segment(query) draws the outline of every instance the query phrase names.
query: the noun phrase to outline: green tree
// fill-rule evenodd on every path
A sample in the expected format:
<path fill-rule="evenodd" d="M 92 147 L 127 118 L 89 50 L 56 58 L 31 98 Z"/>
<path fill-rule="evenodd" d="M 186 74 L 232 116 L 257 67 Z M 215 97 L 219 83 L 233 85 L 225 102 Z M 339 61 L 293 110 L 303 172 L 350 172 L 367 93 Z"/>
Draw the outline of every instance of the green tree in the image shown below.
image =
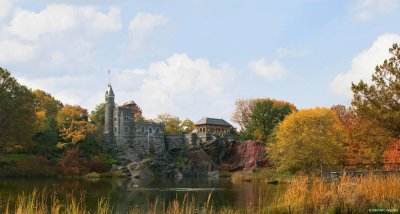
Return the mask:
<path fill-rule="evenodd" d="M 28 88 L 18 83 L 16 79 L 12 77 L 8 71 L 0 67 L 0 147 L 3 151 L 7 147 L 23 147 L 27 148 L 33 146 L 32 138 L 34 131 L 34 126 L 36 119 L 34 104 L 34 95 Z"/>
<path fill-rule="evenodd" d="M 239 138 L 243 140 L 255 139 L 263 142 L 267 142 L 271 134 L 274 129 L 284 118 L 284 117 L 292 112 L 297 111 L 296 107 L 292 104 L 288 102 L 273 99 L 265 98 L 260 99 L 238 99 L 236 102 L 236 108 L 232 116 L 232 121 L 238 123 L 241 127 L 239 134 Z"/>
<path fill-rule="evenodd" d="M 105 103 L 100 103 L 102 104 L 97 105 L 95 109 L 95 110 L 92 111 L 90 115 L 90 121 L 97 125 L 101 125 L 103 128 L 105 124 Z"/>
<path fill-rule="evenodd" d="M 292 108 L 290 104 L 282 101 L 270 100 L 266 100 L 257 102 L 252 111 L 252 120 L 251 124 L 252 128 L 249 130 L 253 130 L 253 136 L 258 140 L 262 142 L 267 142 L 270 135 L 278 124 L 288 115 L 292 112 Z"/>
<path fill-rule="evenodd" d="M 97 105 L 94 111 L 92 111 L 89 118 L 90 118 L 90 122 L 94 124 L 96 126 L 96 130 L 93 133 L 93 141 L 95 141 L 97 145 L 104 145 L 102 144 L 104 141 L 104 135 L 105 115 L 105 103 L 100 103 L 102 104 Z M 91 143 L 94 145 L 94 142 Z"/>
<path fill-rule="evenodd" d="M 41 90 L 34 90 L 33 93 L 35 96 L 35 101 L 34 101 L 36 117 L 35 134 L 33 138 L 37 143 L 37 153 L 45 156 L 50 159 L 58 156 L 56 146 L 59 140 L 59 136 L 58 127 L 56 121 L 56 116 L 58 112 L 63 106 L 63 105 L 60 101 L 55 99 L 52 95 Z"/>
<path fill-rule="evenodd" d="M 329 109 L 323 108 L 315 108 L 292 113 L 283 120 L 278 127 L 275 134 L 276 139 L 276 143 L 269 145 L 268 151 L 271 160 L 279 170 L 295 172 L 301 171 L 310 174 L 317 174 L 322 166 L 331 168 L 338 167 L 343 161 L 344 150 L 342 144 L 347 140 L 344 129 L 335 112 Z"/>
<path fill-rule="evenodd" d="M 359 116 L 365 118 L 373 123 L 373 124 L 386 130 L 389 136 L 399 138 L 400 136 L 400 47 L 396 43 L 389 50 L 392 56 L 389 59 L 384 61 L 382 65 L 376 66 L 375 72 L 372 76 L 372 84 L 370 85 L 361 80 L 358 84 L 352 84 L 353 97 L 352 104 Z"/>

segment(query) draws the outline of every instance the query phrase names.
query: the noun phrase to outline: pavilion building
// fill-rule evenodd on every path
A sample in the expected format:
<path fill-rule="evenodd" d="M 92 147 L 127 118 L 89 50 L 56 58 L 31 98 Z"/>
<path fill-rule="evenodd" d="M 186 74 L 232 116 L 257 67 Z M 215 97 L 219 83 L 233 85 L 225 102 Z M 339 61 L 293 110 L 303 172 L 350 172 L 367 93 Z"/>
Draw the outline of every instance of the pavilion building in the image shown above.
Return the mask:
<path fill-rule="evenodd" d="M 228 134 L 230 129 L 233 127 L 233 126 L 223 119 L 220 119 L 212 118 L 205 117 L 195 123 L 195 132 L 200 133 L 208 133 L 216 135 L 221 135 Z"/>

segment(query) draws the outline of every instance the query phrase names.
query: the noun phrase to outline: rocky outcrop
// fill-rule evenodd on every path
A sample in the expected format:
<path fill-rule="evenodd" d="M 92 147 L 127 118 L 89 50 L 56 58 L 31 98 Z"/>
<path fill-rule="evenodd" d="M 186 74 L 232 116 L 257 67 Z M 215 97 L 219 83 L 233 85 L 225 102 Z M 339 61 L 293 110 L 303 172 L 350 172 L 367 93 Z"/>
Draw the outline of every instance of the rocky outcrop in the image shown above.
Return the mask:
<path fill-rule="evenodd" d="M 127 178 L 143 179 L 150 180 L 160 177 L 179 179 L 185 177 L 211 177 L 215 178 L 219 176 L 218 166 L 204 150 L 200 148 L 199 148 L 176 152 L 166 152 L 158 154 L 153 157 L 145 159 L 141 161 L 134 161 L 128 162 L 126 159 L 124 165 L 117 167 L 124 172 Z"/>
<path fill-rule="evenodd" d="M 175 178 L 179 179 L 185 177 L 210 177 L 215 178 L 219 177 L 219 173 L 218 169 L 220 164 L 225 163 L 230 160 L 230 154 L 234 151 L 238 150 L 234 141 L 229 139 L 217 136 L 213 136 L 212 138 L 202 142 L 198 145 L 192 144 L 180 147 L 176 146 L 166 147 L 169 149 L 162 152 L 158 152 L 152 155 L 144 155 L 134 151 L 134 148 L 130 148 L 128 145 L 124 145 L 114 148 L 113 152 L 114 156 L 118 159 L 121 165 L 119 166 L 120 170 L 124 172 L 128 178 L 143 179 L 150 180 L 160 177 Z M 167 139 L 174 141 L 173 136 Z"/>
<path fill-rule="evenodd" d="M 230 170 L 231 171 L 246 170 L 250 170 L 256 167 L 262 167 L 267 164 L 266 153 L 265 145 L 259 143 L 254 141 L 249 140 L 247 141 L 241 142 L 233 145 L 232 149 L 229 153 L 229 159 L 228 163 L 232 166 Z"/>
<path fill-rule="evenodd" d="M 209 172 L 217 170 L 217 166 L 210 156 L 202 149 L 198 149 L 196 150 L 189 151 L 185 154 L 186 158 L 186 161 L 182 168 L 181 167 L 181 171 L 184 177 L 207 177 Z"/>
<path fill-rule="evenodd" d="M 200 144 L 201 148 L 210 156 L 215 163 L 220 164 L 226 161 L 229 157 L 229 151 L 232 150 L 233 145 L 235 144 L 234 141 L 231 141 L 226 138 L 222 138 L 217 136 L 211 139 Z"/>

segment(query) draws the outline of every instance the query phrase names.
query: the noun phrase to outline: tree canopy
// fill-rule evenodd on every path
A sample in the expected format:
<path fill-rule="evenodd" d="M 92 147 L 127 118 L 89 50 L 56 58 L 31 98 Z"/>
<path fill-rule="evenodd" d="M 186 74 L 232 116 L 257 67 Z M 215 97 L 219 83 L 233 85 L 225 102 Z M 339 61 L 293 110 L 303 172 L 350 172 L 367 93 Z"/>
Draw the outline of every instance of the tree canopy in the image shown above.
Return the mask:
<path fill-rule="evenodd" d="M 75 144 L 84 140 L 88 134 L 94 133 L 96 130 L 96 126 L 88 121 L 88 114 L 87 110 L 79 106 L 66 105 L 58 112 L 56 120 L 58 125 L 60 129 L 60 135 L 64 141 L 60 145 L 62 146 L 66 144 Z"/>
<path fill-rule="evenodd" d="M 375 125 L 385 129 L 392 137 L 399 138 L 400 136 L 400 48 L 398 44 L 394 44 L 389 50 L 391 56 L 389 59 L 384 61 L 382 65 L 376 65 L 375 72 L 372 76 L 372 84 L 368 84 L 361 80 L 358 84 L 352 84 L 352 90 L 354 94 L 352 104 L 355 108 L 359 116 L 366 118 L 372 122 Z"/>
<path fill-rule="evenodd" d="M 302 110 L 293 113 L 286 117 L 278 127 L 275 134 L 276 142 L 268 146 L 268 152 L 272 161 L 279 170 L 286 171 L 286 170 L 294 172 L 301 171 L 307 173 L 315 173 L 319 172 L 320 166 L 329 167 L 336 167 L 341 163 L 343 156 L 343 148 L 342 143 L 346 141 L 344 129 L 337 116 L 334 112 L 329 109 L 323 108 L 316 108 L 314 109 Z"/>
<path fill-rule="evenodd" d="M 8 71 L 0 67 L 0 148 L 3 149 L 8 145 L 32 145 L 32 137 L 34 133 L 35 123 L 36 117 L 34 103 L 35 96 L 28 88 L 18 83 L 16 79 L 12 77 Z"/>
<path fill-rule="evenodd" d="M 241 126 L 241 130 L 240 134 L 242 139 L 246 140 L 251 139 L 255 139 L 262 142 L 267 142 L 271 134 L 276 126 L 288 115 L 292 112 L 297 110 L 295 106 L 289 102 L 272 99 L 264 98 L 266 99 L 250 99 L 248 100 L 240 99 L 236 101 L 236 109 L 232 116 L 232 121 L 236 122 Z"/>
<path fill-rule="evenodd" d="M 164 128 L 164 132 L 167 134 L 181 134 L 190 133 L 194 128 L 194 122 L 188 119 L 182 120 L 184 121 L 179 120 L 179 118 L 167 113 L 163 113 L 165 114 L 159 114 L 155 120 L 164 123 L 165 127 Z"/>

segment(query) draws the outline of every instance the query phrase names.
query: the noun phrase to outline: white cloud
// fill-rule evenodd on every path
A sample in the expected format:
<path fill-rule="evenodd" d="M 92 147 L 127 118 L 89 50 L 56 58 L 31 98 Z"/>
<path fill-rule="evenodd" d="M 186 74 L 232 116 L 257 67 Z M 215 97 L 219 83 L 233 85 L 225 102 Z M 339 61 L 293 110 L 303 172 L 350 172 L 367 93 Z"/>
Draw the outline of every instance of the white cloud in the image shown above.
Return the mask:
<path fill-rule="evenodd" d="M 212 67 L 206 59 L 192 59 L 185 54 L 175 54 L 166 59 L 150 64 L 147 70 L 135 70 L 131 72 L 122 72 L 115 75 L 122 75 L 116 80 L 117 84 L 113 84 L 118 102 L 122 103 L 127 101 L 133 99 L 141 106 L 144 112 L 145 116 L 152 118 L 158 114 L 167 112 L 182 117 L 188 117 L 196 120 L 205 115 L 212 117 L 222 117 L 229 118 L 234 106 L 234 102 L 231 93 L 232 89 L 231 85 L 235 74 L 229 66 Z"/>
<path fill-rule="evenodd" d="M 356 19 L 362 21 L 367 21 L 382 13 L 386 13 L 394 11 L 400 8 L 400 1 L 398 0 L 356 0 L 350 5 L 349 9 L 351 13 L 353 13 Z"/>
<path fill-rule="evenodd" d="M 1 21 L 4 17 L 8 16 L 12 9 L 13 8 L 13 4 L 12 0 L 1 0 L 0 3 L 0 19 Z"/>
<path fill-rule="evenodd" d="M 185 54 L 175 54 L 163 60 L 159 61 L 150 64 L 147 69 L 142 69 L 112 70 L 111 75 L 111 80 L 116 96 L 116 102 L 120 105 L 130 100 L 134 100 L 141 107 L 146 118 L 155 118 L 157 114 L 164 113 L 170 113 L 183 119 L 188 118 L 194 120 L 198 120 L 203 116 L 216 117 L 228 119 L 234 110 L 233 83 L 235 73 L 228 65 L 224 65 L 216 67 L 211 66 L 207 59 L 192 59 Z M 106 88 L 106 83 L 100 86 L 96 80 L 98 77 L 93 74 L 83 74 L 79 75 L 64 75 L 41 78 L 37 77 L 17 76 L 19 82 L 31 88 L 44 90 L 63 102 L 70 104 L 78 104 L 90 110 L 100 103 L 104 101 L 104 92 Z"/>
<path fill-rule="evenodd" d="M 279 62 L 275 60 L 268 64 L 265 58 L 260 58 L 262 59 L 251 61 L 248 65 L 250 69 L 258 75 L 266 79 L 271 81 L 278 80 L 284 77 L 288 72 L 284 65 L 283 65 Z"/>
<path fill-rule="evenodd" d="M 11 40 L 3 41 L 0 40 L 0 63 L 4 64 L 9 63 L 13 63 L 28 60 L 32 58 L 34 56 L 35 52 L 35 48 L 31 45 L 24 44 L 19 42 L 15 40 Z"/>
<path fill-rule="evenodd" d="M 136 51 L 141 48 L 147 43 L 149 39 L 156 30 L 158 28 L 165 25 L 168 21 L 168 18 L 162 15 L 147 13 L 139 12 L 129 23 L 129 31 L 131 36 L 131 40 L 130 47 L 133 51 Z"/>
<path fill-rule="evenodd" d="M 46 6 L 43 10 L 37 12 L 19 8 L 15 9 L 7 24 L 0 28 L 0 44 L 3 51 L 0 55 L 4 55 L 0 60 L 1 63 L 18 62 L 23 62 L 30 59 L 35 61 L 34 65 L 38 71 L 43 72 L 49 71 L 61 73 L 66 71 L 73 72 L 80 72 L 85 69 L 92 68 L 98 64 L 94 59 L 95 53 L 93 50 L 106 34 L 114 33 L 122 29 L 122 25 L 120 9 L 111 7 L 104 13 L 97 8 L 92 6 L 79 6 L 56 4 Z M 27 62 L 26 66 L 33 66 Z"/>
<path fill-rule="evenodd" d="M 400 34 L 384 34 L 379 36 L 368 49 L 364 50 L 352 59 L 351 68 L 347 72 L 338 74 L 335 78 L 331 83 L 331 88 L 334 93 L 339 95 L 343 95 L 349 98 L 352 96 L 351 87 L 351 83 L 354 82 L 356 83 L 361 80 L 371 84 L 371 77 L 375 70 L 374 68 L 378 65 L 382 64 L 384 60 L 390 57 L 389 49 L 394 42 L 400 43 Z"/>
<path fill-rule="evenodd" d="M 86 33 L 92 35 L 118 31 L 122 27 L 120 15 L 120 11 L 115 8 L 111 8 L 108 13 L 103 13 L 99 12 L 93 7 L 79 7 L 67 5 L 51 5 L 39 12 L 35 12 L 22 9 L 17 9 L 8 29 L 10 33 L 17 36 L 20 38 L 30 40 L 37 40 L 42 36 L 48 34 L 62 33 L 69 30 L 76 30 L 76 33 L 82 34 Z"/>

